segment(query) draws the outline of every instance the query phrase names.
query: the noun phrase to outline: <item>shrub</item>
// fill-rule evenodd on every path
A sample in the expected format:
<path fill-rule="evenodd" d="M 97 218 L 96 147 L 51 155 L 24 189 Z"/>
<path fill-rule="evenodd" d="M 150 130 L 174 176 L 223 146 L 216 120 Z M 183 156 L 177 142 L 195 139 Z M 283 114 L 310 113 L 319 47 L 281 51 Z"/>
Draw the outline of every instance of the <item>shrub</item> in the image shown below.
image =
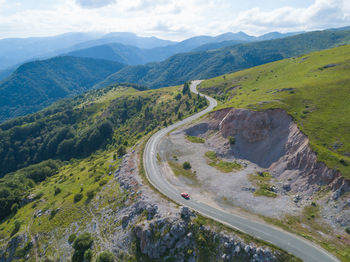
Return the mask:
<path fill-rule="evenodd" d="M 86 192 L 86 195 L 88 199 L 92 199 L 94 196 L 95 195 L 95 191 L 94 190 L 90 190 Z"/>
<path fill-rule="evenodd" d="M 230 144 L 233 145 L 234 145 L 236 141 L 234 137 L 233 136 L 229 136 L 228 139 Z"/>
<path fill-rule="evenodd" d="M 72 262 L 80 262 L 84 261 L 84 255 L 87 250 L 92 246 L 93 241 L 92 237 L 90 233 L 84 232 L 86 233 L 83 233 L 76 238 L 73 244 L 74 252 L 72 258 Z"/>
<path fill-rule="evenodd" d="M 99 183 L 100 186 L 105 186 L 103 185 L 107 184 L 107 180 L 101 180 Z"/>
<path fill-rule="evenodd" d="M 74 234 L 74 233 L 70 235 L 68 239 L 68 243 L 72 244 L 76 238 L 77 237 L 76 234 Z"/>
<path fill-rule="evenodd" d="M 349 234 L 350 234 L 350 227 L 348 227 L 344 230 Z"/>
<path fill-rule="evenodd" d="M 92 250 L 90 248 L 88 249 L 84 252 L 84 261 L 91 261 L 93 254 Z"/>
<path fill-rule="evenodd" d="M 16 220 L 14 223 L 14 228 L 11 233 L 11 237 L 16 234 L 19 230 L 21 226 L 21 225 L 20 221 Z"/>
<path fill-rule="evenodd" d="M 186 170 L 191 169 L 191 165 L 190 162 L 187 161 L 183 163 L 183 168 Z"/>
<path fill-rule="evenodd" d="M 125 146 L 120 146 L 117 152 L 119 157 L 120 157 L 126 154 L 126 150 Z"/>
<path fill-rule="evenodd" d="M 112 252 L 108 251 L 105 251 L 101 252 L 98 256 L 96 260 L 96 262 L 114 262 L 115 260 L 114 254 Z"/>
<path fill-rule="evenodd" d="M 74 196 L 74 201 L 75 203 L 80 201 L 83 197 L 84 196 L 80 193 L 76 194 Z"/>
<path fill-rule="evenodd" d="M 54 195 L 56 195 L 60 193 L 61 191 L 61 189 L 57 187 L 56 187 L 54 191 Z"/>

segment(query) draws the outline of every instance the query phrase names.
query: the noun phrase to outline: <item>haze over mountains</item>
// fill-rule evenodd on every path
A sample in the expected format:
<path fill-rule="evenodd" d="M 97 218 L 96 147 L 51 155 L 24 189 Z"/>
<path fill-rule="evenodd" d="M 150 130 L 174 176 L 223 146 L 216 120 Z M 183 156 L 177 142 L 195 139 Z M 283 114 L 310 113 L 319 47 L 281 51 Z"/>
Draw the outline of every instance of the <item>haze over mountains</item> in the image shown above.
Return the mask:
<path fill-rule="evenodd" d="M 46 37 L 16 38 L 0 39 L 0 70 L 11 68 L 24 62 L 30 60 L 42 58 L 47 58 L 76 51 L 83 52 L 82 49 L 86 49 L 99 46 L 118 43 L 124 45 L 136 47 L 142 49 L 155 49 L 146 53 L 154 54 L 158 52 L 161 53 L 158 57 L 141 60 L 136 64 L 154 61 L 159 61 L 166 58 L 171 55 L 180 52 L 187 52 L 201 45 L 211 43 L 226 41 L 254 41 L 278 38 L 287 36 L 291 34 L 270 33 L 259 37 L 250 36 L 242 32 L 236 33 L 227 33 L 215 37 L 209 36 L 200 36 L 187 39 L 181 42 L 177 42 L 161 39 L 154 37 L 144 37 L 138 36 L 132 33 L 124 32 L 118 32 L 109 34 L 95 33 L 69 33 L 56 36 Z M 0 80 L 1 78 L 1 70 L 0 72 Z"/>
<path fill-rule="evenodd" d="M 82 93 L 89 89 L 103 87 L 116 83 L 134 83 L 155 88 L 180 84 L 191 79 L 202 79 L 216 76 L 227 73 L 309 52 L 332 47 L 350 42 L 350 30 L 329 30 L 298 34 L 288 34 L 272 33 L 259 37 L 250 36 L 242 32 L 236 33 L 227 33 L 215 37 L 207 36 L 198 36 L 176 43 L 151 37 L 141 37 L 128 33 L 119 33 L 109 34 L 99 38 L 79 43 L 62 51 L 62 56 L 47 60 L 29 62 L 21 66 L 10 76 L 0 82 L 0 121 L 38 111 L 61 98 Z M 93 37 L 88 34 L 82 34 L 84 39 Z M 47 45 L 51 38 L 43 38 Z M 3 76 L 11 72 L 11 70 L 7 70 Z M 73 38 L 77 40 L 77 35 L 72 34 Z M 47 47 L 42 50 L 46 51 L 51 48 Z M 124 45 L 129 42 L 134 45 Z M 57 47 L 57 43 L 50 50 Z"/>

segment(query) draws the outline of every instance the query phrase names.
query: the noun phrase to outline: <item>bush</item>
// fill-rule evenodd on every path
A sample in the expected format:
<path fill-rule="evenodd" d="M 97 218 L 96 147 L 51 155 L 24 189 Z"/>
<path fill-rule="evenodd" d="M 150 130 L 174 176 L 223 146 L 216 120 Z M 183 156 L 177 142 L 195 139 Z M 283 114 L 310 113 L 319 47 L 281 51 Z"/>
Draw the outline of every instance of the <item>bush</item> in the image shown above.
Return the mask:
<path fill-rule="evenodd" d="M 76 238 L 77 237 L 76 234 L 74 234 L 74 233 L 70 235 L 68 239 L 68 243 L 72 244 Z"/>
<path fill-rule="evenodd" d="M 88 249 L 84 252 L 84 261 L 91 261 L 93 254 L 92 250 L 90 248 Z"/>
<path fill-rule="evenodd" d="M 16 220 L 14 223 L 14 228 L 11 233 L 11 237 L 16 234 L 19 230 L 21 226 L 21 225 L 20 221 Z"/>
<path fill-rule="evenodd" d="M 91 248 L 93 241 L 92 237 L 90 233 L 85 232 L 77 237 L 73 243 L 74 253 L 72 257 L 72 262 L 80 262 L 84 261 L 84 256 L 86 251 Z"/>
<path fill-rule="evenodd" d="M 112 252 L 108 251 L 105 251 L 101 252 L 98 256 L 96 260 L 96 262 L 114 262 L 115 260 L 114 254 Z"/>
<path fill-rule="evenodd" d="M 80 201 L 83 197 L 84 196 L 80 193 L 76 194 L 74 196 L 74 201 L 75 203 Z"/>
<path fill-rule="evenodd" d="M 126 154 L 126 148 L 124 146 L 120 146 L 117 152 L 119 157 L 120 157 Z"/>
<path fill-rule="evenodd" d="M 344 230 L 349 234 L 350 234 L 350 227 L 348 227 Z"/>
<path fill-rule="evenodd" d="M 105 186 L 103 185 L 107 184 L 108 181 L 106 180 L 101 180 L 99 183 L 100 186 Z"/>
<path fill-rule="evenodd" d="M 191 169 L 191 165 L 190 162 L 187 161 L 183 163 L 183 168 L 186 170 Z"/>
<path fill-rule="evenodd" d="M 233 145 L 234 145 L 236 141 L 234 137 L 233 136 L 229 136 L 228 139 L 230 144 Z"/>
<path fill-rule="evenodd" d="M 61 191 L 61 189 L 57 187 L 56 189 L 55 187 L 54 194 L 55 195 L 56 195 L 60 193 Z"/>
<path fill-rule="evenodd" d="M 86 195 L 88 199 L 92 199 L 94 196 L 95 195 L 95 191 L 94 190 L 90 190 L 86 192 Z"/>

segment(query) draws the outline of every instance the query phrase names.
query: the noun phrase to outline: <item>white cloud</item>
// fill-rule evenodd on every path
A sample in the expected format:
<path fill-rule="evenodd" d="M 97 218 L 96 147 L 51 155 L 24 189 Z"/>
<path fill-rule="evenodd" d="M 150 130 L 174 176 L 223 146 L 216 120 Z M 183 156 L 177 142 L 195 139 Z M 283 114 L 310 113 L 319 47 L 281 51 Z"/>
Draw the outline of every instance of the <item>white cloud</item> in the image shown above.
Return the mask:
<path fill-rule="evenodd" d="M 76 3 L 84 8 L 97 8 L 105 6 L 112 4 L 116 2 L 116 0 L 76 0 Z"/>
<path fill-rule="evenodd" d="M 282 31 L 287 31 L 310 30 L 342 26 L 350 24 L 350 10 L 349 1 L 345 0 L 316 0 L 312 5 L 306 8 L 301 8 L 285 7 L 266 12 L 262 11 L 258 8 L 254 8 L 240 13 L 238 17 L 233 22 L 231 26 L 244 28 L 259 32 L 266 32 L 272 29 Z"/>
<path fill-rule="evenodd" d="M 56 0 L 54 5 L 50 3 L 47 8 L 35 8 L 35 3 L 28 8 L 7 12 L 5 9 L 15 9 L 10 6 L 10 1 L 0 0 L 0 6 L 4 5 L 6 8 L 0 8 L 0 38 L 18 36 L 43 35 L 50 35 L 72 31 L 102 31 L 107 32 L 126 31 L 144 35 L 154 35 L 165 38 L 182 39 L 194 35 L 207 34 L 214 35 L 230 31 L 244 31 L 251 34 L 260 34 L 272 31 L 279 31 L 283 32 L 305 30 L 310 30 L 350 25 L 350 0 L 316 0 L 308 6 L 300 7 L 287 6 L 268 10 L 263 9 L 264 5 L 261 1 L 251 0 L 261 6 L 241 11 L 240 0 L 98 0 Z"/>

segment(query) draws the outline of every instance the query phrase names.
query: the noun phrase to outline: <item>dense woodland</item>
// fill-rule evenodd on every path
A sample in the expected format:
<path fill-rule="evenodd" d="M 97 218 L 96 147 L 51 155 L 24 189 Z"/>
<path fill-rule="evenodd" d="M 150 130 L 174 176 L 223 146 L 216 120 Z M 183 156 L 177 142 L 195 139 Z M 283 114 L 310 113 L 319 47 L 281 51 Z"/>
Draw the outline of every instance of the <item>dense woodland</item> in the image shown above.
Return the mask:
<path fill-rule="evenodd" d="M 75 158 L 87 157 L 97 150 L 106 148 L 106 146 L 115 148 L 120 156 L 125 152 L 125 148 L 144 135 L 161 126 L 165 126 L 189 114 L 199 110 L 207 105 L 206 99 L 196 95 L 191 95 L 187 83 L 183 91 L 172 95 L 168 101 L 157 102 L 162 93 L 153 91 L 135 92 L 131 95 L 121 96 L 111 101 L 106 105 L 87 101 L 92 98 L 105 96 L 110 91 L 119 87 L 111 87 L 100 90 L 94 90 L 73 99 L 64 100 L 38 113 L 11 120 L 0 125 L 0 176 L 4 177 L 0 181 L 0 219 L 16 209 L 25 195 L 27 189 L 55 173 L 62 162 Z"/>
<path fill-rule="evenodd" d="M 41 61 L 35 61 L 24 64 L 17 69 L 10 77 L 0 82 L 0 122 L 14 117 L 36 112 L 48 106 L 59 99 L 80 94 L 89 90 L 97 83 L 101 81 L 109 75 L 121 69 L 124 65 L 117 62 L 89 58 L 71 57 L 57 57 Z"/>

